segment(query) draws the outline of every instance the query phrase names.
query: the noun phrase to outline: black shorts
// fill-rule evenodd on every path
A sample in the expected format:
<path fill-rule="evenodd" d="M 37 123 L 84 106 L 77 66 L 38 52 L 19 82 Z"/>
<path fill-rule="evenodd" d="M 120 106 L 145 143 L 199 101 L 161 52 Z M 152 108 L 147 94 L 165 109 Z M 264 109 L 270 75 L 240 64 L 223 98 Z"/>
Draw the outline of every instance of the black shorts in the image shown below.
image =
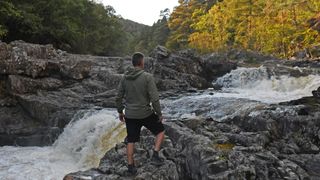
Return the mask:
<path fill-rule="evenodd" d="M 162 123 L 163 122 L 159 122 L 159 117 L 155 114 L 153 112 L 153 114 L 146 118 L 142 119 L 133 119 L 125 118 L 127 133 L 127 139 L 129 143 L 131 143 L 138 142 L 140 138 L 140 133 L 142 126 L 146 127 L 149 130 L 155 135 L 157 135 L 162 132 L 164 131 L 164 127 Z"/>

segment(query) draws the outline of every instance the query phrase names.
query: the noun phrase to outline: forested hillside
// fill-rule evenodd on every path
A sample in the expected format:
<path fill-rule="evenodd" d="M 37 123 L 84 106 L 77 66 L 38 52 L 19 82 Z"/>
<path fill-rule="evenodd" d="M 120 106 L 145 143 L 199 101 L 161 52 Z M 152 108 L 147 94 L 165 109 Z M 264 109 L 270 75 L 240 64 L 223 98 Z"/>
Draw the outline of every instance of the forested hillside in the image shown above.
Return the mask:
<path fill-rule="evenodd" d="M 171 34 L 167 43 L 167 46 L 173 49 L 179 49 L 189 47 L 196 49 L 203 53 L 232 48 L 238 48 L 257 51 L 282 57 L 289 57 L 300 51 L 307 51 L 311 48 L 320 44 L 319 26 L 320 26 L 320 0 L 285 0 L 281 1 L 275 0 L 230 0 L 226 1 L 208 0 L 179 0 L 180 5 L 175 10 L 170 17 L 169 24 Z"/>
<path fill-rule="evenodd" d="M 285 0 L 281 1 L 271 0 L 179 0 L 179 5 L 170 13 L 168 8 L 160 12 L 159 20 L 151 26 L 140 24 L 127 20 L 115 15 L 115 10 L 110 6 L 105 6 L 92 0 L 1 0 L 0 5 L 0 37 L 2 41 L 9 42 L 15 40 L 22 40 L 29 42 L 43 44 L 51 43 L 56 47 L 73 53 L 103 55 L 129 55 L 136 50 L 148 54 L 158 45 L 163 45 L 172 50 L 178 50 L 188 48 L 192 48 L 201 53 L 206 53 L 231 49 L 239 49 L 257 51 L 265 54 L 269 54 L 283 58 L 289 58 L 302 51 L 310 57 L 316 54 L 313 50 L 320 46 L 320 0 Z M 320 51 L 316 57 L 320 56 Z"/>
<path fill-rule="evenodd" d="M 44 44 L 50 43 L 57 47 L 74 53 L 95 54 L 101 55 L 122 54 L 122 51 L 125 38 L 117 18 L 114 14 L 115 12 L 111 6 L 104 6 L 93 1 L 85 0 L 21 0 L 0 0 L 0 35 L 2 40 L 8 42 L 15 40 L 23 40 L 28 42 Z"/>
<path fill-rule="evenodd" d="M 30 0 L 26 1 L 22 0 L 0 0 L 0 39 L 6 42 L 10 42 L 14 40 L 22 40 L 33 43 L 42 44 L 52 44 L 56 47 L 73 53 L 115 56 L 129 55 L 135 51 L 141 51 L 148 54 L 157 44 L 165 45 L 166 39 L 169 33 L 167 25 L 168 11 L 164 11 L 162 17 L 151 27 L 128 20 L 115 15 L 115 10 L 110 6 L 106 6 L 91 0 Z"/>
<path fill-rule="evenodd" d="M 163 13 L 161 13 L 160 19 L 155 23 L 151 26 L 148 26 L 131 21 L 130 20 L 120 19 L 123 29 L 126 34 L 126 47 L 125 51 L 127 55 L 128 55 L 136 51 L 139 51 L 148 54 L 158 45 L 162 45 L 165 46 L 170 30 L 169 30 L 167 21 L 168 17 L 168 10 L 165 10 L 167 14 L 163 15 Z"/>

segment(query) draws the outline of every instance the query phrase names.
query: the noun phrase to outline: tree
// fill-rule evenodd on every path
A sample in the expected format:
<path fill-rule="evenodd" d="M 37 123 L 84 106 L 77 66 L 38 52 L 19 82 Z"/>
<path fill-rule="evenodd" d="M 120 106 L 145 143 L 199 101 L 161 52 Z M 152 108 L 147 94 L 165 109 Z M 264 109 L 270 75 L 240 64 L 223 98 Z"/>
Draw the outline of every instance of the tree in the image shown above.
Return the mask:
<path fill-rule="evenodd" d="M 10 19 L 16 19 L 20 17 L 20 13 L 14 6 L 11 1 L 7 0 L 2 0 L 4 1 L 0 1 L 0 36 L 1 40 L 4 36 L 6 36 L 8 32 L 8 28 L 6 24 L 4 23 Z"/>
<path fill-rule="evenodd" d="M 145 53 L 149 53 L 158 45 L 166 46 L 164 45 L 166 44 L 170 31 L 170 30 L 168 26 L 168 22 L 167 18 L 168 18 L 170 13 L 169 10 L 170 9 L 166 9 L 162 11 L 161 10 L 160 15 L 161 19 L 160 19 L 150 27 L 146 27 L 140 37 L 138 37 L 138 42 L 136 47 L 135 48 L 136 51 L 140 51 Z"/>
<path fill-rule="evenodd" d="M 189 37 L 194 31 L 192 24 L 193 24 L 198 21 L 198 19 L 202 14 L 203 16 L 202 12 L 206 13 L 215 2 L 217 1 L 213 0 L 179 0 L 179 6 L 177 6 L 171 15 L 169 19 L 168 25 L 171 32 L 167 42 L 167 46 L 172 49 L 182 49 L 188 47 L 188 41 Z"/>
<path fill-rule="evenodd" d="M 189 43 L 192 48 L 196 49 L 202 53 L 206 53 L 212 51 L 225 49 L 228 45 L 229 41 L 231 41 L 232 33 L 230 23 L 230 16 L 224 7 L 224 3 L 218 3 L 210 9 L 208 13 L 201 16 L 197 22 L 192 25 L 196 31 L 189 36 Z"/>
<path fill-rule="evenodd" d="M 124 34 L 118 19 L 114 14 L 115 12 L 112 7 L 99 4 L 91 0 L 30 0 L 26 1 L 22 0 L 2 0 L 0 8 L 0 18 L 1 22 L 0 27 L 0 35 L 4 41 L 8 42 L 19 39 L 34 43 L 46 44 L 48 43 L 52 44 L 56 47 L 75 53 L 85 53 L 101 55 L 114 55 L 122 53 L 124 41 Z"/>
<path fill-rule="evenodd" d="M 320 10 L 320 2 L 315 0 L 284 0 L 280 1 L 276 0 L 232 0 L 216 3 L 208 12 L 203 11 L 198 14 L 204 14 L 197 17 L 192 25 L 194 32 L 189 35 L 189 45 L 201 52 L 207 52 L 229 48 L 239 48 L 253 50 L 288 58 L 292 56 L 295 52 L 307 49 L 318 44 L 320 36 L 311 24 L 309 20 L 317 14 Z"/>

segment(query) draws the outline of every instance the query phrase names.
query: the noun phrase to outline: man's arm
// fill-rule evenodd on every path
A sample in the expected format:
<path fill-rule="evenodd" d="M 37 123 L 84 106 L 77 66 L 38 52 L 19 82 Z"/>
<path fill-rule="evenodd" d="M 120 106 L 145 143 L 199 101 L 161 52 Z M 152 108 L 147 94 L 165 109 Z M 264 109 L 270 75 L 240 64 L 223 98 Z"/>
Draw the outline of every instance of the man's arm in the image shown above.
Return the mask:
<path fill-rule="evenodd" d="M 150 100 L 152 104 L 152 106 L 157 115 L 159 116 L 160 120 L 162 120 L 161 105 L 160 107 L 159 95 L 155 82 L 154 78 L 150 75 L 148 79 L 148 93 L 150 97 Z"/>
<path fill-rule="evenodd" d="M 118 90 L 116 98 L 116 104 L 117 110 L 119 114 L 119 120 L 123 122 L 124 120 L 124 113 L 123 115 L 124 106 L 123 102 L 124 94 L 125 94 L 124 87 L 123 82 L 124 84 L 124 78 L 122 78 L 118 86 Z"/>

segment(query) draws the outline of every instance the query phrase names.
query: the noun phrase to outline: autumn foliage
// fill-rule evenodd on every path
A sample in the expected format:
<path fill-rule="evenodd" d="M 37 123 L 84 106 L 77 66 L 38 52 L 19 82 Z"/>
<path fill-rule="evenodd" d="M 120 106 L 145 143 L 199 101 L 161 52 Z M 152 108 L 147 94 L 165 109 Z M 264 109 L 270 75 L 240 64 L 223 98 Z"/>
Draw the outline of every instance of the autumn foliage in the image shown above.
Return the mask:
<path fill-rule="evenodd" d="M 190 47 L 196 49 L 200 52 L 204 53 L 232 48 L 238 48 L 252 50 L 275 55 L 281 57 L 290 57 L 295 53 L 301 51 L 306 51 L 313 46 L 320 45 L 319 22 L 320 0 L 227 0 L 223 1 L 197 0 L 179 0 L 180 4 L 172 14 L 169 22 L 169 26 L 171 33 L 166 45 L 174 49 L 178 49 L 182 47 Z"/>

